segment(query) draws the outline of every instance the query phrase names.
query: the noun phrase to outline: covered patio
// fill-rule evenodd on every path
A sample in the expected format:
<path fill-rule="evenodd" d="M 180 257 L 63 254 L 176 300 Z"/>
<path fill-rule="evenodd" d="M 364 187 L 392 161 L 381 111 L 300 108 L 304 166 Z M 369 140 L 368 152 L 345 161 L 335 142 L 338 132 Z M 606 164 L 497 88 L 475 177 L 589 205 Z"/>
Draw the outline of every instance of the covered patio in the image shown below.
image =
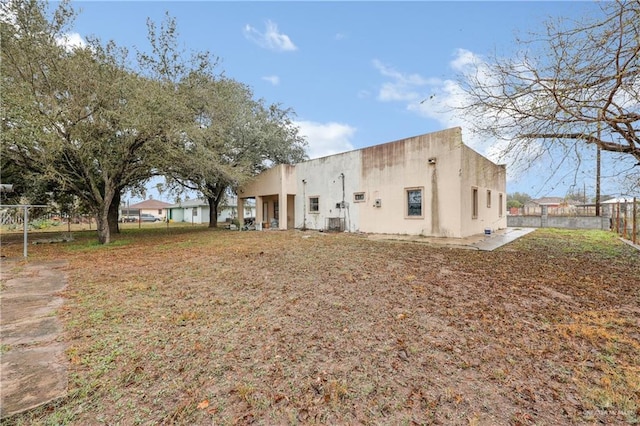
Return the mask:
<path fill-rule="evenodd" d="M 260 180 L 255 180 L 243 186 L 238 189 L 238 211 L 243 211 L 245 200 L 250 199 L 255 199 L 256 213 L 256 222 L 259 229 L 276 229 L 285 230 L 295 228 L 295 204 L 296 182 L 296 173 L 294 165 L 279 165 L 262 173 Z"/>

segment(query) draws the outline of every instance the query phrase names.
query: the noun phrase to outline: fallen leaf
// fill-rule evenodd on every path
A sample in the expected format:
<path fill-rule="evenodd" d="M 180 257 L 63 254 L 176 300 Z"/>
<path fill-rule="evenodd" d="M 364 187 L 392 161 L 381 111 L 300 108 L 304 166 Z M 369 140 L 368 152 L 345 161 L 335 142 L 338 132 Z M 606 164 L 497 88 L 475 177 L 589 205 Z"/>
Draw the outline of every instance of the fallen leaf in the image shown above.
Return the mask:
<path fill-rule="evenodd" d="M 209 401 L 205 399 L 206 400 L 201 401 L 197 406 L 197 408 L 201 410 L 206 409 L 209 405 Z"/>

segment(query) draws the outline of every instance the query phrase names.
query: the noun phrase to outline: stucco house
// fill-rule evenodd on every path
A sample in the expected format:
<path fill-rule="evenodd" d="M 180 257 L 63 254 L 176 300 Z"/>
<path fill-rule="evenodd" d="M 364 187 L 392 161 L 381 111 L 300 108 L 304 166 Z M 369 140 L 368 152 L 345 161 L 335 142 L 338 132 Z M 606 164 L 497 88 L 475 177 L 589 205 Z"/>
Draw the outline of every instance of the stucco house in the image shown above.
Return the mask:
<path fill-rule="evenodd" d="M 209 213 L 210 209 L 207 200 L 201 199 L 193 199 L 184 201 L 167 207 L 167 217 L 175 222 L 184 222 L 198 224 L 204 224 L 209 223 Z M 226 197 L 228 198 L 219 204 L 217 222 L 224 222 L 229 221 L 238 217 L 237 201 L 237 197 Z M 244 217 L 255 217 L 255 207 L 247 203 L 243 206 L 244 211 Z"/>
<path fill-rule="evenodd" d="M 549 197 L 544 197 L 528 201 L 522 208 L 524 215 L 541 215 L 543 206 L 547 208 L 547 214 L 556 215 L 576 215 L 578 202 L 573 200 L 562 197 L 555 197 L 551 196 Z"/>
<path fill-rule="evenodd" d="M 444 237 L 464 237 L 506 227 L 506 169 L 504 165 L 497 165 L 465 145 L 460 128 L 453 128 L 290 165 L 279 165 L 260 174 L 251 182 L 238 189 L 238 207 L 248 199 L 255 199 L 256 219 L 263 228 L 335 230 L 355 232 L 418 235 Z"/>

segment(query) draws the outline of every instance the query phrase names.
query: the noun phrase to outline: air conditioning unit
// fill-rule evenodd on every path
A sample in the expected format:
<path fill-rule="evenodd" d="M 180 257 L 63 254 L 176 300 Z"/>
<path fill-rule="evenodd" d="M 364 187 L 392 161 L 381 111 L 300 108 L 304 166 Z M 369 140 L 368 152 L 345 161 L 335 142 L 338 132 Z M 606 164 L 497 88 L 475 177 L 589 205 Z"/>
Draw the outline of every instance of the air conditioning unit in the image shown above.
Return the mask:
<path fill-rule="evenodd" d="M 334 231 L 340 232 L 344 230 L 344 219 L 339 217 L 329 217 L 331 218 L 326 218 L 326 222 L 325 229 L 328 231 Z"/>

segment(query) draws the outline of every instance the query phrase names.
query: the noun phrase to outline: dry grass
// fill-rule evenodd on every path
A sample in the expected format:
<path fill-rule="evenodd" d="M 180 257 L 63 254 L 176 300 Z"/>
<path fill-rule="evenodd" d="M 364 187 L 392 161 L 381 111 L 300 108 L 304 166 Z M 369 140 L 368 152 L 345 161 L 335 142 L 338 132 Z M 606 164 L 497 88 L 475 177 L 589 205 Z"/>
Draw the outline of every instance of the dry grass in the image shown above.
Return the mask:
<path fill-rule="evenodd" d="M 80 234 L 73 243 L 30 247 L 30 255 L 36 258 L 69 258 L 67 302 L 60 314 L 65 324 L 71 375 L 69 396 L 65 400 L 3 422 L 9 424 L 437 424 L 481 425 L 512 424 L 638 423 L 640 419 L 640 253 L 606 233 L 539 230 L 495 252 L 487 253 L 390 242 L 374 242 L 360 235 L 289 232 L 236 232 L 199 228 L 126 229 L 110 247 L 100 247 Z M 21 254 L 20 245 L 3 246 L 3 255 Z"/>

